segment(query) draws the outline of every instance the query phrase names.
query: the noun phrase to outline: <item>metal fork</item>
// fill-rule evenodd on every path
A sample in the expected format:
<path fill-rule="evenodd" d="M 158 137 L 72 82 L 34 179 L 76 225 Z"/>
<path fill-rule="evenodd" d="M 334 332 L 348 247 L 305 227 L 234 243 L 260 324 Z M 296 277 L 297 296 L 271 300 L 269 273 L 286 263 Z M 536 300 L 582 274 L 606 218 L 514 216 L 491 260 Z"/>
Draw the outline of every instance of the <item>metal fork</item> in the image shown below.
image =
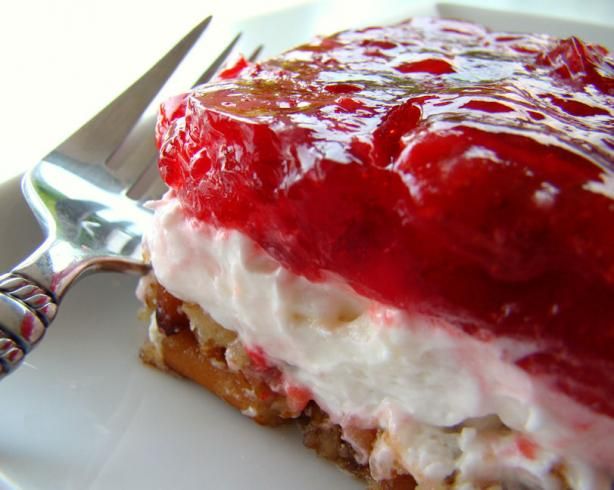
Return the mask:
<path fill-rule="evenodd" d="M 45 233 L 46 239 L 39 248 L 10 272 L 0 276 L 0 379 L 13 371 L 42 338 L 68 288 L 86 273 L 103 270 L 145 273 L 148 266 L 142 261 L 140 245 L 142 235 L 151 219 L 151 213 L 142 206 L 142 200 L 162 193 L 162 189 L 154 180 L 157 176 L 152 119 L 134 129 L 143 113 L 209 24 L 210 16 L 192 30 L 145 74 L 97 115 L 45 157 L 24 176 L 22 186 L 24 195 Z M 238 39 L 238 34 L 222 51 L 199 79 L 200 84 L 211 78 L 232 50 Z M 138 148 L 138 152 L 119 158 L 124 147 Z"/>

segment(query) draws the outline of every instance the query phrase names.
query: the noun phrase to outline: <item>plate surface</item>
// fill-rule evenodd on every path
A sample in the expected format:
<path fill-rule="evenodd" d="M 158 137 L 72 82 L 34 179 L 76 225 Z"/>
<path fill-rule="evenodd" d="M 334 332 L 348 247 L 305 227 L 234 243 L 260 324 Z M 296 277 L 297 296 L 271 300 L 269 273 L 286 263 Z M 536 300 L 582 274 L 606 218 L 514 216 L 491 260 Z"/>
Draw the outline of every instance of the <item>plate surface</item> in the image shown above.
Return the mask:
<path fill-rule="evenodd" d="M 45 340 L 18 371 L 0 384 L 3 407 L 0 446 L 0 489 L 44 490 L 59 489 L 280 489 L 360 489 L 362 485 L 302 448 L 299 434 L 292 428 L 272 429 L 261 428 L 197 386 L 141 365 L 137 355 L 146 327 L 135 317 L 140 305 L 134 295 L 136 278 L 114 274 L 104 274 L 86 278 L 68 295 Z M 548 3 L 531 2 L 530 14 L 480 8 L 478 1 L 467 1 L 462 4 L 382 0 L 375 5 L 348 10 L 348 2 L 307 5 L 240 23 L 247 41 L 263 42 L 271 55 L 317 34 L 346 27 L 387 22 L 415 15 L 442 15 L 479 21 L 498 29 L 543 31 L 559 35 L 578 34 L 588 39 L 614 47 L 614 31 L 590 18 L 550 17 L 547 12 Z M 7 270 L 36 245 L 41 235 L 20 195 L 17 179 L 0 184 L 0 270 Z M 575 2 L 563 2 L 562 14 L 569 13 Z"/>

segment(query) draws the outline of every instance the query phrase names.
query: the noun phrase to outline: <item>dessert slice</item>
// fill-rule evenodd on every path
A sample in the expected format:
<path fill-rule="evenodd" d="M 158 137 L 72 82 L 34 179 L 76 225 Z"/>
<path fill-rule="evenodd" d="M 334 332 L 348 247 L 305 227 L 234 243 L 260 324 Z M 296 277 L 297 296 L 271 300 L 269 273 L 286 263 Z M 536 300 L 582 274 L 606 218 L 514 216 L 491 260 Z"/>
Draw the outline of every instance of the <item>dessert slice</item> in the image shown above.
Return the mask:
<path fill-rule="evenodd" d="M 297 418 L 305 430 L 306 444 L 379 488 L 485 488 L 495 484 L 510 488 L 610 489 L 614 468 L 614 61 L 602 47 L 544 36 L 495 33 L 466 22 L 416 18 L 394 26 L 343 32 L 302 46 L 260 64 L 240 61 L 220 74 L 217 81 L 164 103 L 157 128 L 161 174 L 171 190 L 154 207 L 154 224 L 145 242 L 153 271 L 140 290 L 151 314 L 150 343 L 143 351 L 145 360 L 195 380 L 258 422 L 271 425 Z"/>

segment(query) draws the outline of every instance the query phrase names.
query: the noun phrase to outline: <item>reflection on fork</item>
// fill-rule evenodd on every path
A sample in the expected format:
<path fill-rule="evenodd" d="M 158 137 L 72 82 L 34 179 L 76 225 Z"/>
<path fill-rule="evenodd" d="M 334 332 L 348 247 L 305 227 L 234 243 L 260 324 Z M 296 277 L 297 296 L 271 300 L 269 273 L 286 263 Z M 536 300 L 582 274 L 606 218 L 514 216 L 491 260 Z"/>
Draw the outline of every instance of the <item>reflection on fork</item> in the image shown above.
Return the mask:
<path fill-rule="evenodd" d="M 151 213 L 142 206 L 143 201 L 160 196 L 163 190 L 156 168 L 156 152 L 153 142 L 153 118 L 138 124 L 146 109 L 211 22 L 210 16 L 194 28 L 145 74 L 97 115 L 45 157 L 23 177 L 23 194 L 46 234 L 45 242 L 32 254 L 8 273 L 0 276 L 0 378 L 14 370 L 41 339 L 48 325 L 55 317 L 59 303 L 67 290 L 78 278 L 89 272 L 108 270 L 145 273 L 148 266 L 142 262 L 140 246 L 141 238 L 150 220 Z M 236 35 L 222 50 L 198 79 L 198 83 L 204 83 L 214 75 L 236 46 L 241 35 Z M 131 152 L 122 154 L 122 148 L 130 148 Z M 260 48 L 251 56 L 256 57 Z"/>

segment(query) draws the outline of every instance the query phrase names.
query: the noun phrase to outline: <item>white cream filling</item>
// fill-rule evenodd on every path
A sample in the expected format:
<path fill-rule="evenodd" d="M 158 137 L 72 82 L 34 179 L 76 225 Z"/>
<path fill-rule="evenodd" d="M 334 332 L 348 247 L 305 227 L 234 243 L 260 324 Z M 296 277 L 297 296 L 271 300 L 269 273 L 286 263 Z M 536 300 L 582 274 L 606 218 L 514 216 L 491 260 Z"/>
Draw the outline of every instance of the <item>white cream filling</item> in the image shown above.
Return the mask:
<path fill-rule="evenodd" d="M 608 489 L 614 469 L 614 420 L 595 413 L 548 388 L 517 367 L 512 361 L 534 348 L 508 339 L 486 342 L 475 339 L 442 320 L 408 314 L 358 295 L 336 277 L 316 284 L 283 268 L 239 231 L 219 229 L 185 216 L 177 200 L 170 194 L 154 204 L 155 216 L 146 244 L 157 279 L 169 292 L 185 301 L 197 303 L 224 327 L 236 331 L 245 345 L 260 349 L 284 372 L 286 378 L 309 389 L 317 402 L 337 423 L 382 428 L 391 434 L 372 454 L 371 466 L 384 477 L 390 469 L 390 449 L 399 456 L 401 464 L 424 482 L 439 482 L 456 470 L 458 483 L 478 479 L 503 478 L 518 471 L 522 481 L 535 482 L 543 488 L 560 488 L 559 480 L 549 474 L 554 467 L 563 465 L 574 489 Z M 531 459 L 518 449 L 517 433 L 476 428 L 470 420 L 490 420 L 494 414 L 512 430 L 525 434 L 539 446 Z"/>

